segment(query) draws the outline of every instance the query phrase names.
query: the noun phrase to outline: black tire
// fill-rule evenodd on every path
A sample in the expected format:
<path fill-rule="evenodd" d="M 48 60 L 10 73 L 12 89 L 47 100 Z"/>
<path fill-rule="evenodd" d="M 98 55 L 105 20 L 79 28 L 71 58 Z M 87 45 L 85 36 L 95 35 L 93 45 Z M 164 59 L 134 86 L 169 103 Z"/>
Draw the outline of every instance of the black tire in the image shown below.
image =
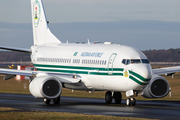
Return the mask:
<path fill-rule="evenodd" d="M 113 103 L 112 102 L 112 93 L 109 91 L 107 91 L 105 95 L 105 100 L 107 104 Z"/>
<path fill-rule="evenodd" d="M 60 96 L 54 99 L 53 100 L 54 104 L 59 104 L 60 102 Z"/>
<path fill-rule="evenodd" d="M 51 100 L 52 99 L 44 99 L 44 103 L 48 105 L 49 103 L 50 105 Z"/>
<path fill-rule="evenodd" d="M 136 99 L 134 97 L 132 101 L 131 99 L 131 103 L 133 107 L 134 106 L 136 105 Z"/>
<path fill-rule="evenodd" d="M 122 100 L 122 97 L 121 92 L 114 92 L 113 97 L 116 104 L 120 104 Z"/>

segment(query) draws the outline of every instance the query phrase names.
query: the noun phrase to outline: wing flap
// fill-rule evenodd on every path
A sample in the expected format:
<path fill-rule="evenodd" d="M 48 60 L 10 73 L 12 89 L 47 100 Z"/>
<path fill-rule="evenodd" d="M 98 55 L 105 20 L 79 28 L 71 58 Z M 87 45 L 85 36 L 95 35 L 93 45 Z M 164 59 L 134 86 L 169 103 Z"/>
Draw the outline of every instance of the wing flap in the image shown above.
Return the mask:
<path fill-rule="evenodd" d="M 152 69 L 152 72 L 157 75 L 168 74 L 175 73 L 176 72 L 180 72 L 180 66 L 176 66 L 178 67 L 170 67 L 162 68 Z"/>

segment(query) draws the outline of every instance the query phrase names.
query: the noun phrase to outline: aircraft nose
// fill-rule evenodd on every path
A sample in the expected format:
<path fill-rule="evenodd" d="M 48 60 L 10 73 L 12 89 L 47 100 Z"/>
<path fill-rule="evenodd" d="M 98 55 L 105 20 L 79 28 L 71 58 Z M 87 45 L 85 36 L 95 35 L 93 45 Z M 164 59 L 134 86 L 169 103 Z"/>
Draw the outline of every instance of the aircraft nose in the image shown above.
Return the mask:
<path fill-rule="evenodd" d="M 137 72 L 138 73 L 145 79 L 151 79 L 152 75 L 152 72 L 151 67 L 148 63 L 148 65 L 142 65 L 135 68 L 137 69 L 135 69 Z"/>

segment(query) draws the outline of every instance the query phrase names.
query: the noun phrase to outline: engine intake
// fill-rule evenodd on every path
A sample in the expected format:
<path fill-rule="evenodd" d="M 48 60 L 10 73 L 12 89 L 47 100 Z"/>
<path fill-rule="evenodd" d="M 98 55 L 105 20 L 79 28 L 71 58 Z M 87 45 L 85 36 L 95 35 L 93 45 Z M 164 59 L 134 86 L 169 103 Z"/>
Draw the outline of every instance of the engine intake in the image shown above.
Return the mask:
<path fill-rule="evenodd" d="M 166 79 L 160 76 L 153 75 L 153 76 L 149 84 L 145 87 L 143 91 L 143 95 L 142 96 L 146 98 L 161 98 L 166 96 L 169 92 L 169 84 Z"/>
<path fill-rule="evenodd" d="M 60 96 L 60 95 L 62 91 L 62 85 L 60 81 L 56 78 L 55 77 L 43 76 L 39 76 L 41 77 L 37 77 L 30 83 L 29 88 L 30 91 L 33 96 L 37 98 L 47 98 L 51 99 L 56 98 L 59 96 Z"/>

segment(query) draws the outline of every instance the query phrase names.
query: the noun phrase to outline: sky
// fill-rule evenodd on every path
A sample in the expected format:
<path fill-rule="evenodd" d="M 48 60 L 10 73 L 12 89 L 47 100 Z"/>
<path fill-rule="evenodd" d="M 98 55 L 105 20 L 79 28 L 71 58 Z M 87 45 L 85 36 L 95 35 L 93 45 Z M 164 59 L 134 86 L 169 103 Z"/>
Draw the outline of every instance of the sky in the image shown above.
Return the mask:
<path fill-rule="evenodd" d="M 137 48 L 141 50 L 158 49 L 163 49 L 176 48 L 180 47 L 180 0 L 43 0 L 45 10 L 48 21 L 50 21 L 50 28 L 53 33 L 63 42 L 69 40 L 70 42 L 85 41 L 89 39 L 93 41 L 99 41 L 103 42 L 108 41 L 115 43 L 122 44 L 130 46 Z M 31 19 L 31 13 L 30 0 L 2 0 L 0 6 L 0 46 L 5 46 L 22 47 L 29 48 L 33 43 Z"/>

